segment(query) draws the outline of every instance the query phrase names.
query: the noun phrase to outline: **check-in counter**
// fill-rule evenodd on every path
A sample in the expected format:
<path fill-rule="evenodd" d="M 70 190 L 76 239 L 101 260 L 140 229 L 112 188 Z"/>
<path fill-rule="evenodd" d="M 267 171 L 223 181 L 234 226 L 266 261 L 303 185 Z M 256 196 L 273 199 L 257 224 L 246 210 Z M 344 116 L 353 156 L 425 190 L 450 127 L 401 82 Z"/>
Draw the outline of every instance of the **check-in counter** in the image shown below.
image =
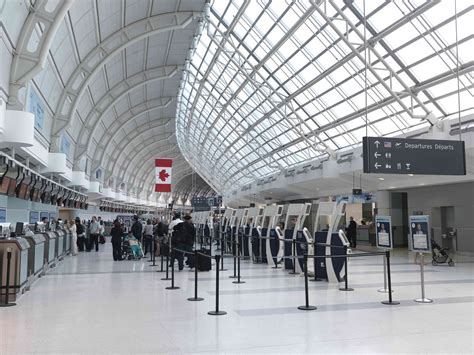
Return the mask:
<path fill-rule="evenodd" d="M 56 256 L 56 252 L 57 236 L 55 232 L 47 232 L 43 234 L 45 236 L 46 240 L 46 245 L 44 257 L 48 266 L 53 266 Z"/>
<path fill-rule="evenodd" d="M 71 253 L 71 246 L 72 236 L 69 230 L 66 229 L 64 232 L 65 234 L 65 255 L 67 255 Z"/>
<path fill-rule="evenodd" d="M 6 291 L 6 287 L 8 256 L 8 250 L 11 250 L 10 279 L 9 297 L 12 301 L 16 300 L 17 296 L 23 292 L 27 283 L 28 261 L 28 250 L 30 246 L 27 240 L 23 238 L 9 238 L 0 240 L 0 293 L 3 297 Z"/>
<path fill-rule="evenodd" d="M 42 234 L 36 234 L 32 236 L 26 236 L 25 238 L 28 242 L 30 246 L 28 250 L 28 275 L 36 275 L 40 274 L 43 269 L 43 267 L 45 260 L 46 237 Z"/>
<path fill-rule="evenodd" d="M 59 230 L 55 232 L 57 236 L 57 239 L 55 251 L 55 255 L 61 260 L 64 258 L 65 252 L 65 238 L 66 234 L 63 230 Z"/>

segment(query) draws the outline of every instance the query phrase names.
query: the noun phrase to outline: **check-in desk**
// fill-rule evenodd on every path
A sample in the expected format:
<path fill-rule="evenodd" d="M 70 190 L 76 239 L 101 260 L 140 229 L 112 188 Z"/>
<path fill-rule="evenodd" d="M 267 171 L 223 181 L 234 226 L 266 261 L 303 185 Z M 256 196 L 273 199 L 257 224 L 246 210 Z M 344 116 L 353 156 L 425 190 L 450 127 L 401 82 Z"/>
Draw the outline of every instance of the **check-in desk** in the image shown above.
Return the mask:
<path fill-rule="evenodd" d="M 68 230 L 64 230 L 65 236 L 65 246 L 64 244 L 65 255 L 67 255 L 71 253 L 71 249 L 72 235 L 70 231 Z"/>
<path fill-rule="evenodd" d="M 1 287 L 0 292 L 3 297 L 6 291 L 7 268 L 8 260 L 8 250 L 11 250 L 10 279 L 9 297 L 12 301 L 16 300 L 17 296 L 23 292 L 27 283 L 28 261 L 28 250 L 30 246 L 27 240 L 23 238 L 9 238 L 0 240 L 0 283 Z"/>
<path fill-rule="evenodd" d="M 56 256 L 56 252 L 57 236 L 55 232 L 47 232 L 43 234 L 45 236 L 46 240 L 46 246 L 45 251 L 44 258 L 48 266 L 54 266 L 54 264 Z"/>
<path fill-rule="evenodd" d="M 65 241 L 66 234 L 63 230 L 59 230 L 55 232 L 57 237 L 57 240 L 55 250 L 55 255 L 59 258 L 57 259 L 62 260 L 64 258 L 65 254 Z"/>
<path fill-rule="evenodd" d="M 42 234 L 35 234 L 32 236 L 26 236 L 25 238 L 28 242 L 30 246 L 28 250 L 28 276 L 32 275 L 36 276 L 42 272 L 45 259 L 46 237 Z"/>

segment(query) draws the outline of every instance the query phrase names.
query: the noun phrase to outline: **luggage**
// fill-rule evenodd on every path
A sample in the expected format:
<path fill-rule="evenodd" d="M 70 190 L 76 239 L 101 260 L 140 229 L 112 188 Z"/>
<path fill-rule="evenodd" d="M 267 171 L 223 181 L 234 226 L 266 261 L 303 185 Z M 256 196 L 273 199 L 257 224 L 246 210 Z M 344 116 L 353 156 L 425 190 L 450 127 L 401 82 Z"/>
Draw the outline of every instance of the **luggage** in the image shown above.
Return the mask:
<path fill-rule="evenodd" d="M 206 257 L 202 255 L 199 255 L 198 260 L 198 270 L 203 271 L 210 271 L 212 268 L 211 262 L 211 258 L 210 257 Z M 209 249 L 201 249 L 200 252 L 202 254 L 211 255 L 211 250 Z"/>
<path fill-rule="evenodd" d="M 100 235 L 99 239 L 99 243 L 101 244 L 105 244 L 106 242 L 106 240 L 104 236 L 102 235 Z"/>

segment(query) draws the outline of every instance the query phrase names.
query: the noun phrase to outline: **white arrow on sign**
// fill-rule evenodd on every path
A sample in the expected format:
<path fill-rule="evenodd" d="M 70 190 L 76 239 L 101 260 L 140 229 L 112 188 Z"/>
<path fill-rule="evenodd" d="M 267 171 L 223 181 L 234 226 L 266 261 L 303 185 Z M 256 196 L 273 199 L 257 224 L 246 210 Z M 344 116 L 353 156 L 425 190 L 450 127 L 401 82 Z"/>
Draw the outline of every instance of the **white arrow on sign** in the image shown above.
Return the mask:
<path fill-rule="evenodd" d="M 379 167 L 383 166 L 377 163 L 374 164 L 376 165 L 374 165 L 376 169 L 381 168 Z"/>
<path fill-rule="evenodd" d="M 375 157 L 376 158 L 382 157 L 380 156 L 382 155 L 377 152 L 376 151 L 374 155 Z"/>
<path fill-rule="evenodd" d="M 376 145 L 377 149 L 378 148 L 380 144 L 380 143 L 378 140 L 373 143 Z"/>

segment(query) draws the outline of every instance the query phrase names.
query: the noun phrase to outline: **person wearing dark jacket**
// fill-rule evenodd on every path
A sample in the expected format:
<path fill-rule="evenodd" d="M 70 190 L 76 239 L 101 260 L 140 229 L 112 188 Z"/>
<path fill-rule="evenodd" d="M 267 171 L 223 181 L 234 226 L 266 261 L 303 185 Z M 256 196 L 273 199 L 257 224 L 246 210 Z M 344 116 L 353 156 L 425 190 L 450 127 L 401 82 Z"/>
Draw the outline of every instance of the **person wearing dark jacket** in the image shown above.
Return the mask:
<path fill-rule="evenodd" d="M 178 261 L 178 265 L 180 272 L 184 267 L 184 251 L 192 252 L 196 234 L 195 228 L 192 222 L 192 216 L 184 216 L 184 222 L 178 224 L 174 227 L 172 237 L 172 244 L 173 248 L 180 249 L 174 251 L 171 263 L 175 263 L 174 262 L 175 257 Z"/>
<path fill-rule="evenodd" d="M 78 250 L 79 252 L 83 252 L 84 250 L 86 239 L 86 233 L 84 225 L 82 223 L 78 216 L 75 220 L 77 237 L 77 242 Z"/>
<path fill-rule="evenodd" d="M 114 224 L 114 226 L 111 231 L 110 234 L 112 238 L 111 239 L 113 250 L 113 257 L 114 261 L 118 261 L 122 260 L 122 249 L 121 247 L 122 243 L 122 239 L 124 232 L 122 227 L 119 221 L 115 219 Z"/>
<path fill-rule="evenodd" d="M 356 248 L 357 240 L 356 241 L 357 231 L 357 223 L 355 222 L 353 217 L 351 215 L 350 220 L 350 221 L 346 229 L 347 237 L 350 243 L 350 245 L 352 248 Z"/>
<path fill-rule="evenodd" d="M 131 231 L 134 237 L 140 242 L 141 242 L 142 238 L 143 227 L 142 224 L 139 219 L 138 216 L 134 216 L 134 221 L 135 221 L 131 228 Z"/>

